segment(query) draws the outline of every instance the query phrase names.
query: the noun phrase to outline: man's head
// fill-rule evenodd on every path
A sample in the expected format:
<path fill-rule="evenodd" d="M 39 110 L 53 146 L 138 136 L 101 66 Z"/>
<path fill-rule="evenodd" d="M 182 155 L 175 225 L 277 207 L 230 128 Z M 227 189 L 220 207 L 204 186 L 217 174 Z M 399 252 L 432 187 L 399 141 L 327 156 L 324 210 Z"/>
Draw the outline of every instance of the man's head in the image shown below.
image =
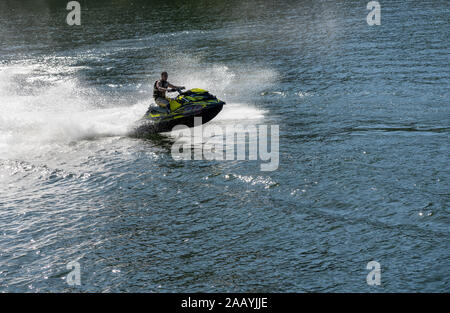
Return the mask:
<path fill-rule="evenodd" d="M 166 72 L 162 72 L 161 75 L 161 80 L 166 81 L 168 78 L 168 73 Z"/>

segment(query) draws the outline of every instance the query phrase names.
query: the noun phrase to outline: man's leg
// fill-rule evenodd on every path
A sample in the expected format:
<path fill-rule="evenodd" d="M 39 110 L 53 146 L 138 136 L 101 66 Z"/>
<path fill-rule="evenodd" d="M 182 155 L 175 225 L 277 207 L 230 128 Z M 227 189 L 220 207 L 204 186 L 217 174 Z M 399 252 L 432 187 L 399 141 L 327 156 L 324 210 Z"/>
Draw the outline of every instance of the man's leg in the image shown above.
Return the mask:
<path fill-rule="evenodd" d="M 163 108 L 166 108 L 167 112 L 171 113 L 170 112 L 170 105 L 168 100 L 164 98 L 158 97 L 160 98 L 156 98 L 155 101 L 157 105 Z"/>

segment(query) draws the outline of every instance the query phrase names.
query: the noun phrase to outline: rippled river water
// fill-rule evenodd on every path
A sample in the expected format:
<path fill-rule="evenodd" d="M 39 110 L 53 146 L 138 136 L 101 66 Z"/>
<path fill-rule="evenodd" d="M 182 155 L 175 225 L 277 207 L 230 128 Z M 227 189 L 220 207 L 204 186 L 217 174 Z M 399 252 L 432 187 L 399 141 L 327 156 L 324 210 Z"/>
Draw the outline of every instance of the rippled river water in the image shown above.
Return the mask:
<path fill-rule="evenodd" d="M 0 292 L 183 292 L 377 292 L 412 291 L 449 292 L 449 150 L 450 118 L 449 95 L 449 2 L 445 0 L 414 1 L 381 1 L 381 26 L 368 26 L 366 1 L 81 1 L 81 26 L 66 25 L 66 1 L 5 1 L 0 1 L 0 257 Z M 152 101 L 152 84 L 162 70 L 168 70 L 172 83 L 207 89 L 228 103 L 211 125 L 279 125 L 279 168 L 273 172 L 261 171 L 261 161 L 180 161 L 171 157 L 173 138 L 168 135 L 146 138 L 129 137 L 129 130 Z M 378 261 L 381 267 L 381 286 L 369 286 L 366 281 L 369 261 Z M 66 281 L 69 261 L 80 263 L 81 286 L 69 286 Z"/>

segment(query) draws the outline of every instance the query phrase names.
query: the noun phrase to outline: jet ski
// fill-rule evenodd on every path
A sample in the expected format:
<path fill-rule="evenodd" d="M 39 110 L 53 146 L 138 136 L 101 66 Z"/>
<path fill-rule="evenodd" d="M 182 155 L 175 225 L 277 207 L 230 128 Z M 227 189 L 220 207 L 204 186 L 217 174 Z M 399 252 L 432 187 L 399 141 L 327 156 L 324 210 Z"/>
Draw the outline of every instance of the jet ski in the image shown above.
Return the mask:
<path fill-rule="evenodd" d="M 156 105 L 149 108 L 149 109 L 141 121 L 142 123 L 138 130 L 138 133 L 146 132 L 154 133 L 167 132 L 172 130 L 175 125 L 185 125 L 189 127 L 194 127 L 194 118 L 201 117 L 202 124 L 207 123 L 219 114 L 225 103 L 207 91 L 199 88 L 184 91 L 177 89 L 178 95 L 174 98 L 169 98 L 170 112 L 165 108 L 162 108 Z"/>

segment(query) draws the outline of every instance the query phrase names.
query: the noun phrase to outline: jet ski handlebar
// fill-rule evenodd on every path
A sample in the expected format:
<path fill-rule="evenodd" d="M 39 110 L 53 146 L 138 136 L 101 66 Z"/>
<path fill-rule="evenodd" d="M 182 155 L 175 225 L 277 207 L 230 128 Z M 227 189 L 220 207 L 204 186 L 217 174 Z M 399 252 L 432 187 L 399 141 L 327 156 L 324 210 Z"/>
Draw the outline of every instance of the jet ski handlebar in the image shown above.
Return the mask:
<path fill-rule="evenodd" d="M 178 92 L 180 94 L 183 92 L 183 90 L 182 92 L 183 88 L 174 88 L 167 91 L 170 92 Z"/>

